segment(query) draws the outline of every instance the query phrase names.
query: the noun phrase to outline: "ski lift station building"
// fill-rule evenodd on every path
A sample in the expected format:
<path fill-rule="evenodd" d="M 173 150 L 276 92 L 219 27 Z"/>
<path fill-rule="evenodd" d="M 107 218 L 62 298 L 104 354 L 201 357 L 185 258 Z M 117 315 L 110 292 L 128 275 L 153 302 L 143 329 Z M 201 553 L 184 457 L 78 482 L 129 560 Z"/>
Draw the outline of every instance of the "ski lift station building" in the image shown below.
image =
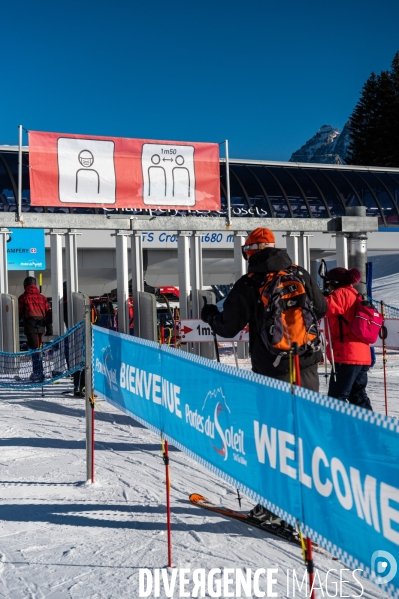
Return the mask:
<path fill-rule="evenodd" d="M 391 274 L 399 246 L 399 169 L 342 165 L 297 163 L 231 159 L 228 164 L 230 184 L 231 217 L 227 218 L 227 191 L 226 160 L 220 160 L 221 211 L 209 213 L 191 211 L 48 207 L 30 206 L 29 153 L 27 146 L 22 149 L 22 208 L 20 218 L 17 217 L 18 177 L 18 146 L 0 146 L 0 227 L 2 231 L 0 292 L 18 295 L 22 292 L 23 272 L 6 270 L 6 232 L 16 227 L 41 228 L 46 230 L 47 269 L 43 272 L 43 294 L 54 297 L 54 268 L 58 269 L 58 282 L 72 276 L 79 290 L 91 296 L 101 295 L 120 285 L 120 269 L 129 273 L 128 248 L 132 248 L 131 274 L 134 288 L 144 278 L 150 286 L 179 285 L 181 291 L 217 284 L 230 284 L 246 270 L 239 250 L 248 232 L 258 226 L 270 227 L 275 233 L 278 247 L 287 247 L 292 260 L 316 274 L 320 258 L 333 261 L 342 266 L 364 266 L 368 257 L 393 256 L 392 260 L 381 260 L 377 275 Z"/>

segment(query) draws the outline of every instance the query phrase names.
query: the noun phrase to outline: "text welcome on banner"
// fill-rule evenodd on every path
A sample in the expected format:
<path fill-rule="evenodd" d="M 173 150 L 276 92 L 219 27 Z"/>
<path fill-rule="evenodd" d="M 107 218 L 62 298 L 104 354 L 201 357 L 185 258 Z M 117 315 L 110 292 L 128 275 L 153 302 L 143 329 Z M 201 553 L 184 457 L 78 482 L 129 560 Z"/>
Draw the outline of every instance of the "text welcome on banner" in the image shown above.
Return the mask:
<path fill-rule="evenodd" d="M 397 420 L 373 413 L 304 389 L 297 389 L 293 396 L 289 384 L 227 366 L 151 342 L 93 327 L 93 366 L 94 388 L 103 398 L 166 438 L 173 444 L 224 479 L 234 484 L 255 501 L 259 501 L 293 525 L 299 520 L 305 532 L 351 567 L 363 569 L 364 575 L 378 583 L 392 596 L 399 597 L 399 577 L 394 563 L 399 559 L 399 424 Z M 392 556 L 389 571 L 383 577 L 377 567 L 381 554 Z"/>

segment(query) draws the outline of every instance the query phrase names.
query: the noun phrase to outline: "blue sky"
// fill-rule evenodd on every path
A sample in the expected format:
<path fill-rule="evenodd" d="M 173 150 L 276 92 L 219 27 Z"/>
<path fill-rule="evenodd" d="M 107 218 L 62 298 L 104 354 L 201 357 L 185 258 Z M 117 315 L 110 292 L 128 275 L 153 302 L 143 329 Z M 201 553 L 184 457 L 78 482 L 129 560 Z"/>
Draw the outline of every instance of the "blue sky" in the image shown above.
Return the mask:
<path fill-rule="evenodd" d="M 395 52 L 399 50 L 399 1 L 337 0 L 333 2 L 285 0 L 149 0 L 22 0 L 3 3 L 1 8 L 2 86 L 0 105 L 0 144 L 17 144 L 17 124 L 35 130 L 157 139 L 195 141 L 220 141 L 228 138 L 231 157 L 278 160 L 286 160 L 325 123 L 342 129 L 358 99 L 361 88 L 372 71 L 379 72 L 389 68 Z"/>

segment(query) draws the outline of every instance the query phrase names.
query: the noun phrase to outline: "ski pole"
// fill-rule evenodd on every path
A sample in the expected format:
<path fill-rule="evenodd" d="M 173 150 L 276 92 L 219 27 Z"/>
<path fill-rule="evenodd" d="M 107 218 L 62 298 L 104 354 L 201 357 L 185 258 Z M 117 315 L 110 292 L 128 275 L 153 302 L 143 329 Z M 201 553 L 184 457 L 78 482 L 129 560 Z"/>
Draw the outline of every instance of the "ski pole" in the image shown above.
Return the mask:
<path fill-rule="evenodd" d="M 293 395 L 294 391 L 294 390 L 293 386 L 295 382 L 295 375 L 294 368 L 292 351 L 290 351 L 288 355 L 289 363 L 289 381 L 291 388 L 291 392 Z"/>
<path fill-rule="evenodd" d="M 91 413 L 91 428 L 92 432 L 91 439 L 91 457 L 92 455 L 91 464 L 91 482 L 94 483 L 94 450 L 95 442 L 94 444 L 95 416 L 95 405 L 94 394 L 90 397 Z"/>
<path fill-rule="evenodd" d="M 293 361 L 294 370 L 295 376 L 295 385 L 299 387 L 301 386 L 300 372 L 300 368 L 298 350 L 298 345 L 295 341 L 292 345 Z"/>
<path fill-rule="evenodd" d="M 235 361 L 235 363 L 238 370 L 239 367 L 237 354 L 237 350 L 236 348 L 234 340 L 232 343 L 233 350 Z"/>
<path fill-rule="evenodd" d="M 314 583 L 314 567 L 312 549 L 312 542 L 308 534 L 306 541 L 306 560 L 309 583 L 310 595 L 311 599 L 315 599 L 315 592 L 313 587 Z M 300 367 L 298 351 L 298 345 L 296 342 L 292 344 L 292 350 L 294 367 L 295 377 L 295 385 L 299 387 L 301 386 Z"/>
<path fill-rule="evenodd" d="M 167 531 L 168 553 L 168 567 L 172 568 L 172 550 L 171 527 L 171 518 L 170 495 L 170 481 L 169 464 L 168 441 L 163 439 L 161 435 L 162 448 L 163 460 L 165 465 L 166 483 L 166 492 L 167 514 Z"/>
<path fill-rule="evenodd" d="M 322 287 L 324 293 L 326 289 L 327 266 L 324 259 L 322 259 L 318 270 L 318 274 L 322 281 Z M 324 316 L 324 361 L 325 377 L 326 383 L 328 378 L 327 367 L 327 328 L 326 322 L 327 320 Z"/>
<path fill-rule="evenodd" d="M 219 350 L 217 342 L 216 334 L 214 330 L 212 325 L 210 325 L 211 330 L 214 338 L 214 342 L 217 361 L 218 362 L 220 363 L 220 357 Z M 241 508 L 241 498 L 240 493 L 238 489 L 236 489 L 237 493 L 237 500 L 239 504 L 240 510 Z M 207 300 L 206 296 L 202 296 L 204 303 L 204 305 L 207 305 Z M 232 342 L 234 354 L 236 356 L 234 342 Z M 237 369 L 238 367 L 238 362 L 236 357 L 236 363 Z"/>
<path fill-rule="evenodd" d="M 328 331 L 329 341 L 331 353 L 332 371 L 332 376 L 334 377 L 334 381 L 336 381 L 336 376 L 335 365 L 334 354 L 333 350 L 331 332 L 330 325 L 328 319 L 325 319 L 327 323 L 327 327 Z"/>
<path fill-rule="evenodd" d="M 311 599 L 315 599 L 314 580 L 314 566 L 312 548 L 312 542 L 309 536 L 307 536 L 306 541 L 306 548 L 307 570 L 309 579 L 310 595 Z"/>
<path fill-rule="evenodd" d="M 235 343 L 233 340 L 232 344 L 235 361 L 237 369 L 239 368 L 239 367 Z M 240 509 L 241 509 L 241 498 L 240 493 L 238 488 L 237 491 L 237 498 Z"/>
<path fill-rule="evenodd" d="M 326 326 L 327 328 L 326 322 L 326 318 L 324 318 L 324 344 L 324 363 L 325 379 L 327 384 L 328 373 L 327 368 L 327 335 Z"/>
<path fill-rule="evenodd" d="M 385 408 L 385 413 L 388 417 L 388 407 L 387 386 L 386 368 L 387 362 L 387 358 L 386 345 L 385 340 L 387 336 L 387 333 L 385 325 L 385 305 L 383 301 L 381 301 L 381 310 L 383 321 L 381 331 L 382 342 L 383 356 L 383 368 L 384 386 Z"/>
<path fill-rule="evenodd" d="M 220 359 L 219 350 L 217 342 L 216 334 L 214 330 L 212 325 L 210 325 L 210 326 L 214 340 L 215 349 L 217 361 L 218 362 L 220 363 Z M 202 296 L 204 304 L 204 306 L 207 305 L 207 300 L 206 296 Z"/>

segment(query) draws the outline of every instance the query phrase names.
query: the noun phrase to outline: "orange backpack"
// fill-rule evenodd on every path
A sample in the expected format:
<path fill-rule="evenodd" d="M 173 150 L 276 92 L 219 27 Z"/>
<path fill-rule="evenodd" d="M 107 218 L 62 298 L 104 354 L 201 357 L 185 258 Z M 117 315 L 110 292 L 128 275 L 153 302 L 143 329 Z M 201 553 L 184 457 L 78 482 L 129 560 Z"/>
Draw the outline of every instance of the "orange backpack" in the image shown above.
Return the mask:
<path fill-rule="evenodd" d="M 298 344 L 298 354 L 311 353 L 320 350 L 320 338 L 317 317 L 314 311 L 313 304 L 307 293 L 305 283 L 300 275 L 302 274 L 296 265 L 291 265 L 289 269 L 267 274 L 259 289 L 260 297 L 264 306 L 263 321 L 261 332 L 261 337 L 268 351 L 277 356 L 273 365 L 277 367 L 284 356 L 288 354 L 294 342 Z"/>

